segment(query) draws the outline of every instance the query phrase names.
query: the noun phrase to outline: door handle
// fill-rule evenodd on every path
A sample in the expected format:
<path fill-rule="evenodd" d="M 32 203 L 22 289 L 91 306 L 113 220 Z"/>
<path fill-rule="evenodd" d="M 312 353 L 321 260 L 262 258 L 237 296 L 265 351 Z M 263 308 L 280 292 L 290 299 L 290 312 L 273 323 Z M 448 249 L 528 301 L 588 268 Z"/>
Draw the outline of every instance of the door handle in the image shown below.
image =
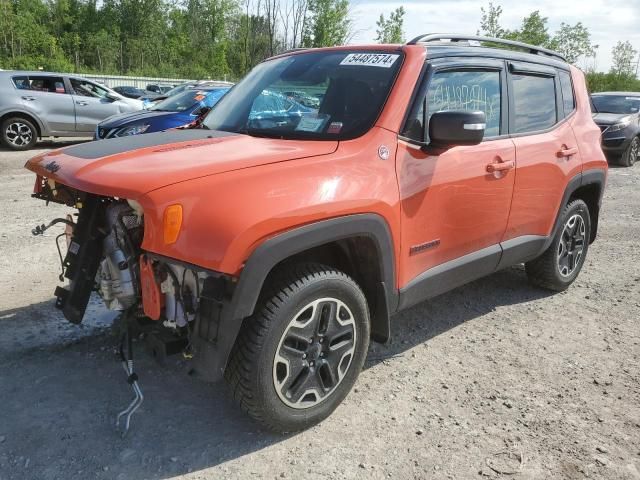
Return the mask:
<path fill-rule="evenodd" d="M 492 163 L 487 165 L 486 168 L 487 173 L 493 173 L 506 171 L 511 169 L 515 167 L 515 162 L 512 160 L 508 161 L 497 163 Z"/>
<path fill-rule="evenodd" d="M 556 153 L 557 158 L 564 158 L 572 156 L 577 154 L 579 150 L 575 147 L 571 147 L 571 148 L 565 146 L 560 150 Z"/>
<path fill-rule="evenodd" d="M 76 101 L 76 104 L 82 106 L 87 106 L 88 104 L 88 102 L 82 101 Z"/>
<path fill-rule="evenodd" d="M 32 96 L 22 96 L 21 98 L 24 100 L 28 101 L 32 101 L 36 100 L 36 98 Z"/>

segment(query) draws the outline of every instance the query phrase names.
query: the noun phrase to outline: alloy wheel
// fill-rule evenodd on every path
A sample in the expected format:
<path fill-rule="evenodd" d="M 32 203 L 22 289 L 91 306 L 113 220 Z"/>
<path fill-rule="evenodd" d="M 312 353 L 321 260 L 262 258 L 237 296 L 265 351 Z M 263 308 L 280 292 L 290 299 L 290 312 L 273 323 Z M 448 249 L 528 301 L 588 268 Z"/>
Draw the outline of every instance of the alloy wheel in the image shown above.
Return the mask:
<path fill-rule="evenodd" d="M 565 224 L 558 246 L 557 260 L 560 274 L 564 277 L 570 276 L 580 264 L 584 250 L 586 239 L 586 232 L 585 223 L 581 215 L 573 214 Z"/>
<path fill-rule="evenodd" d="M 5 133 L 5 137 L 8 142 L 17 147 L 21 147 L 27 145 L 31 142 L 33 137 L 33 133 L 30 127 L 24 123 L 20 122 L 13 122 L 7 126 Z"/>
<path fill-rule="evenodd" d="M 279 397 L 287 406 L 298 409 L 310 408 L 320 403 L 330 396 L 341 382 L 349 369 L 353 358 L 356 345 L 356 328 L 354 316 L 345 303 L 335 298 L 322 298 L 309 303 L 296 314 L 286 328 L 280 340 L 273 363 L 273 376 L 274 386 Z"/>

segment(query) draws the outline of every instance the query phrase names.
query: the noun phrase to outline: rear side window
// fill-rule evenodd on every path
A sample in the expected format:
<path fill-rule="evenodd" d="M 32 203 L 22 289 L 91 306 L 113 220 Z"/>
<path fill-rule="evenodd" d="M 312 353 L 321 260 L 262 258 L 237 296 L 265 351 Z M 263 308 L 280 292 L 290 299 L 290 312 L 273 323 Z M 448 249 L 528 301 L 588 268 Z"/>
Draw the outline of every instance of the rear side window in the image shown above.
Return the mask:
<path fill-rule="evenodd" d="M 21 89 L 29 89 L 29 81 L 28 76 L 14 76 L 16 77 L 12 77 L 13 82 L 16 88 Z"/>
<path fill-rule="evenodd" d="M 560 71 L 559 76 L 562 94 L 564 111 L 564 117 L 568 116 L 575 108 L 575 103 L 574 94 L 571 77 L 569 73 L 564 71 Z"/>
<path fill-rule="evenodd" d="M 544 76 L 520 74 L 512 74 L 514 107 L 513 133 L 523 133 L 544 130 L 552 127 L 557 121 L 555 79 L 550 76 Z"/>
<path fill-rule="evenodd" d="M 62 77 L 48 76 L 41 76 L 37 75 L 35 76 L 19 76 L 13 77 L 13 81 L 16 88 L 20 89 L 53 93 L 58 93 L 62 94 L 67 93 Z"/>

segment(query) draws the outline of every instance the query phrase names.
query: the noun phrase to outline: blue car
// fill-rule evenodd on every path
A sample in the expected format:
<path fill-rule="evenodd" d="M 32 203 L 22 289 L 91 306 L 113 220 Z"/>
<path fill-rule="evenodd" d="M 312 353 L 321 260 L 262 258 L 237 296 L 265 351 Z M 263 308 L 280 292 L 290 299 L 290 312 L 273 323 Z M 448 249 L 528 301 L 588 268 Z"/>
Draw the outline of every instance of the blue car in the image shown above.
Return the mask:
<path fill-rule="evenodd" d="M 130 113 L 120 114 L 109 117 L 97 125 L 94 139 L 103 139 L 121 137 L 161 131 L 190 124 L 216 104 L 229 89 L 229 87 L 217 87 L 215 88 L 189 89 L 166 99 L 147 110 L 142 110 Z"/>

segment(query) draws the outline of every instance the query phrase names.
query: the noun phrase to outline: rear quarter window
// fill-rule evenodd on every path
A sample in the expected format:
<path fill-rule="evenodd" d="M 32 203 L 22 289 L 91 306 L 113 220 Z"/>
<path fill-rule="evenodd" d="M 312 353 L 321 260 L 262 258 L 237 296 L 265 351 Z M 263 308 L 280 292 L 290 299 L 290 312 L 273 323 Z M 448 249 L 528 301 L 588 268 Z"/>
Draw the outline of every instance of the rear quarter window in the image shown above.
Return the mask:
<path fill-rule="evenodd" d="M 29 89 L 29 81 L 28 76 L 16 76 L 12 77 L 13 84 L 14 84 L 16 88 L 21 89 Z"/>
<path fill-rule="evenodd" d="M 544 76 L 524 74 L 512 74 L 514 112 L 512 133 L 524 133 L 549 129 L 557 123 L 557 108 L 556 103 L 555 80 L 552 76 Z"/>
<path fill-rule="evenodd" d="M 575 109 L 575 100 L 573 87 L 570 73 L 563 71 L 559 71 L 559 77 L 563 101 L 563 108 L 565 117 L 571 114 Z"/>

